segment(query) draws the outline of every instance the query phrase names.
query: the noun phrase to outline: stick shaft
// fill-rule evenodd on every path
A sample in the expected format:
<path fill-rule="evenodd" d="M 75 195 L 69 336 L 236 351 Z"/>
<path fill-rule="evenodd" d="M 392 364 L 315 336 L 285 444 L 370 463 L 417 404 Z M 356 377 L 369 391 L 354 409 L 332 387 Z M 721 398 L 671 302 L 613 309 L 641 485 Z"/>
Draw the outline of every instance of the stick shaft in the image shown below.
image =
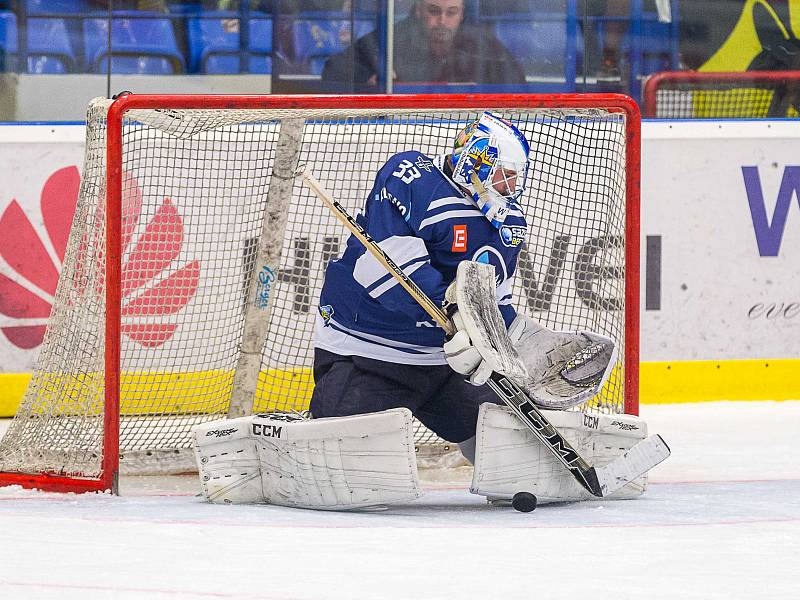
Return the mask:
<path fill-rule="evenodd" d="M 361 242 L 365 247 L 397 280 L 420 305 L 437 324 L 442 327 L 447 335 L 453 335 L 455 331 L 452 324 L 442 309 L 435 304 L 417 285 L 386 253 L 363 228 L 329 192 L 325 187 L 310 174 L 308 168 L 304 166 L 297 169 L 296 177 L 302 177 L 309 187 L 340 220 Z"/>

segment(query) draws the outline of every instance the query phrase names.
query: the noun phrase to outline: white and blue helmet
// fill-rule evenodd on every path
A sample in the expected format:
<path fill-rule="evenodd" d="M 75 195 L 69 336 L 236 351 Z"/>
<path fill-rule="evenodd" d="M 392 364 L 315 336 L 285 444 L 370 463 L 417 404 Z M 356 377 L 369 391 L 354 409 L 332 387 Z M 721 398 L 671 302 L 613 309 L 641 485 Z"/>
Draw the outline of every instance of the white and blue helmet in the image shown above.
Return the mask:
<path fill-rule="evenodd" d="M 530 147 L 523 134 L 510 122 L 485 111 L 480 118 L 466 127 L 456 139 L 453 152 L 450 158 L 454 181 L 468 190 L 483 213 L 495 227 L 500 228 L 509 210 L 513 207 L 524 192 L 528 171 Z M 473 179 L 473 174 L 477 179 L 477 185 Z"/>

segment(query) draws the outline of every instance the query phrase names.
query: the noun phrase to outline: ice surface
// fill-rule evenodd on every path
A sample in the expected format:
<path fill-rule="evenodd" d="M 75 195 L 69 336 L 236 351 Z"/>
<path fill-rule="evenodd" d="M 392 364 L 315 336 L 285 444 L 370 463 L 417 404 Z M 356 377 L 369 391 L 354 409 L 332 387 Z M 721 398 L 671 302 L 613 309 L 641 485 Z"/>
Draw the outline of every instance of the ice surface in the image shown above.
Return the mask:
<path fill-rule="evenodd" d="M 651 473 L 651 486 L 641 499 L 543 506 L 529 514 L 486 504 L 483 498 L 469 494 L 464 485 L 431 487 L 419 501 L 380 512 L 329 513 L 264 506 L 216 506 L 197 498 L 195 478 L 125 480 L 121 496 L 54 494 L 0 487 L 0 599 L 55 598 L 61 600 L 94 598 L 143 599 L 228 598 L 290 600 L 311 599 L 580 599 L 731 599 L 796 598 L 800 541 L 800 467 L 796 458 L 800 416 L 800 402 L 643 405 L 642 412 L 652 433 L 662 433 L 674 455 Z"/>

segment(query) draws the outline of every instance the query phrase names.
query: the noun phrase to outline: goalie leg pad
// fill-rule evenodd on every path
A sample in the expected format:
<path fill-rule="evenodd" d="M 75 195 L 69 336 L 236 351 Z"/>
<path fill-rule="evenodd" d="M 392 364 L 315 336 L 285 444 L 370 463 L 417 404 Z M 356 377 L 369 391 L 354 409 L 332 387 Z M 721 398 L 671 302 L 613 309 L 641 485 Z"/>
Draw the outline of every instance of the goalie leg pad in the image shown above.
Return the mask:
<path fill-rule="evenodd" d="M 511 499 L 516 492 L 525 491 L 533 493 L 540 503 L 598 499 L 579 485 L 575 479 L 550 452 L 507 407 L 484 403 L 481 408 L 477 425 L 475 467 L 470 492 L 496 499 Z M 629 415 L 595 415 L 574 411 L 554 411 L 544 410 L 541 412 L 587 462 L 598 467 L 607 464 L 647 436 L 647 424 L 637 417 Z M 606 498 L 625 499 L 639 497 L 646 489 L 647 475 L 642 475 Z"/>
<path fill-rule="evenodd" d="M 332 418 L 279 420 L 271 415 L 254 416 L 223 422 L 230 423 L 243 420 L 248 422 L 249 451 L 255 456 L 259 471 L 258 481 L 262 496 L 251 494 L 246 501 L 312 509 L 339 510 L 379 506 L 416 499 L 421 495 L 417 472 L 411 412 L 404 407 L 371 414 Z M 219 502 L 237 502 L 242 496 L 232 496 L 230 485 L 223 482 L 210 486 L 215 479 L 204 480 L 210 473 L 210 460 L 202 464 L 204 438 L 200 429 L 196 429 L 195 436 L 205 495 L 209 500 Z"/>
<path fill-rule="evenodd" d="M 194 448 L 203 494 L 208 501 L 216 503 L 259 503 L 265 501 L 261 480 L 261 470 L 256 448 L 250 434 L 252 417 L 243 417 L 235 419 L 214 421 L 193 427 Z"/>

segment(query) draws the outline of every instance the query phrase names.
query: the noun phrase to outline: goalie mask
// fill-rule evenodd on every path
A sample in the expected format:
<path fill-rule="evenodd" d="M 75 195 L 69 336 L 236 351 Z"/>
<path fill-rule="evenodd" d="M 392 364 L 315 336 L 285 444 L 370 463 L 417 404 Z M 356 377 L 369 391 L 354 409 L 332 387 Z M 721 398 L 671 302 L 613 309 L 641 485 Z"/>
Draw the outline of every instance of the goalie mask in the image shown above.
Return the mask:
<path fill-rule="evenodd" d="M 456 139 L 453 152 L 450 158 L 454 182 L 467 189 L 482 212 L 495 227 L 501 228 L 510 208 L 514 207 L 524 191 L 528 168 L 529 144 L 521 132 L 511 123 L 488 112 L 484 112 L 480 118 L 466 127 Z"/>

